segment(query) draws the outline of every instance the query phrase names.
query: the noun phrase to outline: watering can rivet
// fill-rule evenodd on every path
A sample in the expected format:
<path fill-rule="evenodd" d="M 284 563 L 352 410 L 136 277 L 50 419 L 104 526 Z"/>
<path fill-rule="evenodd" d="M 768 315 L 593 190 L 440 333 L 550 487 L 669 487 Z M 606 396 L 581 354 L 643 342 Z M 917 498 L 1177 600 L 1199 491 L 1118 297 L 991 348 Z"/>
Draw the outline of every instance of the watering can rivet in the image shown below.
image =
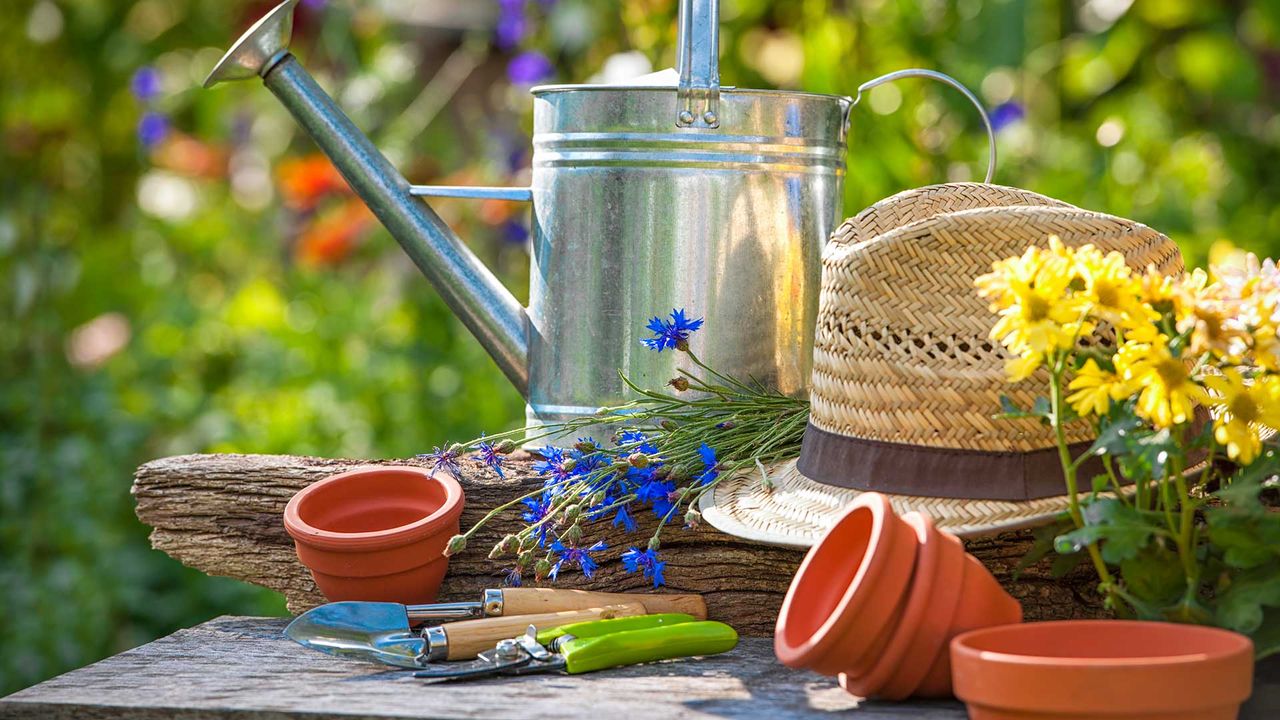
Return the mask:
<path fill-rule="evenodd" d="M 711 111 L 707 111 L 703 116 L 704 122 L 708 125 L 716 126 L 718 119 L 716 113 Z"/>
<path fill-rule="evenodd" d="M 691 125 L 694 121 L 695 118 L 692 112 L 688 110 L 680 111 L 679 117 L 680 123 L 684 125 Z"/>

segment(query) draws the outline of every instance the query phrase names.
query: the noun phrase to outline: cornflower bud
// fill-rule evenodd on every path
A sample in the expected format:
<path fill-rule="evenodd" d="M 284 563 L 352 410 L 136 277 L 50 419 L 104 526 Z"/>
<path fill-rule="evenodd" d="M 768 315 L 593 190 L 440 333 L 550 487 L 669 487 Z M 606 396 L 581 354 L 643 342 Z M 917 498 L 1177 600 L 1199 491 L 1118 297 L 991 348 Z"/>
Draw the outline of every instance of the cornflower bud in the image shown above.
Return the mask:
<path fill-rule="evenodd" d="M 659 537 L 655 535 L 649 541 L 647 546 L 648 550 L 655 551 L 659 550 L 661 545 Z"/>
<path fill-rule="evenodd" d="M 578 441 L 573 447 L 578 451 L 584 453 L 589 453 L 594 452 L 598 449 L 594 443 L 587 441 Z"/>
<path fill-rule="evenodd" d="M 564 539 L 567 540 L 570 546 L 576 546 L 581 540 L 583 535 L 583 531 L 580 524 L 574 523 L 564 532 Z"/>
<path fill-rule="evenodd" d="M 517 446 L 513 440 L 507 439 L 498 443 L 494 448 L 496 453 L 505 454 L 511 454 L 516 450 Z"/>
<path fill-rule="evenodd" d="M 696 509 L 690 508 L 686 513 L 684 519 L 685 527 L 690 528 L 697 527 L 701 519 L 701 514 Z"/>
<path fill-rule="evenodd" d="M 680 392 L 688 391 L 690 385 L 688 379 L 682 376 L 671 379 L 667 384 Z"/>
<path fill-rule="evenodd" d="M 661 421 L 660 426 L 663 429 L 669 432 L 673 432 L 679 427 L 677 423 L 673 420 L 669 419 L 665 419 Z"/>
<path fill-rule="evenodd" d="M 553 564 L 548 559 L 544 558 L 539 560 L 538 560 L 534 566 L 534 572 L 537 580 L 543 580 L 549 573 Z"/>
<path fill-rule="evenodd" d="M 650 463 L 648 456 L 642 453 L 632 453 L 627 459 L 628 463 L 633 467 L 641 469 L 648 467 Z"/>
<path fill-rule="evenodd" d="M 467 536 L 459 534 L 454 536 L 450 539 L 443 554 L 447 557 L 451 556 L 464 550 L 467 544 Z"/>
<path fill-rule="evenodd" d="M 561 462 L 561 467 L 564 472 L 570 472 L 576 467 L 577 461 L 572 458 L 566 458 Z"/>
<path fill-rule="evenodd" d="M 576 504 L 569 505 L 565 510 L 564 514 L 566 518 L 572 521 L 577 520 L 581 514 L 581 505 L 574 503 Z"/>
<path fill-rule="evenodd" d="M 503 552 L 517 552 L 520 548 L 520 540 L 515 534 L 507 534 L 501 541 L 499 545 Z"/>

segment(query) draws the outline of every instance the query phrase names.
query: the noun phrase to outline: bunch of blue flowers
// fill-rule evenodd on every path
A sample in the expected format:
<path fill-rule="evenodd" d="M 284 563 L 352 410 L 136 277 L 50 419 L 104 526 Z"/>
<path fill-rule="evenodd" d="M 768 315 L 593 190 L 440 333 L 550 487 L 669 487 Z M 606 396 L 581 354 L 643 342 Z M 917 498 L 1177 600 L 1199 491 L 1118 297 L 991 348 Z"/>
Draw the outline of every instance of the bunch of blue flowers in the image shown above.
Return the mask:
<path fill-rule="evenodd" d="M 622 375 L 625 385 L 640 396 L 637 400 L 616 407 L 602 408 L 595 416 L 536 428 L 523 428 L 434 451 L 422 457 L 457 476 L 462 473 L 459 459 L 473 452 L 477 461 L 502 475 L 505 455 L 537 438 L 570 434 L 577 428 L 603 424 L 621 428 L 603 443 L 591 437 L 579 437 L 571 447 L 544 446 L 533 468 L 543 480 L 541 487 L 489 512 L 480 522 L 449 542 L 448 555 L 463 551 L 468 541 L 487 521 L 506 511 L 520 509 L 525 525 L 520 532 L 504 537 L 491 551 L 490 558 L 512 558 L 506 581 L 515 586 L 529 578 L 555 581 L 566 568 L 574 568 L 590 579 L 599 567 L 598 555 L 608 549 L 605 543 L 584 539 L 592 523 L 607 522 L 635 533 L 640 514 L 653 514 L 657 528 L 643 546 L 631 546 L 619 556 L 625 570 L 641 574 L 656 586 L 665 584 L 665 563 L 659 556 L 662 530 L 680 518 L 686 528 L 699 523 L 698 500 L 722 479 L 744 470 L 757 470 L 766 485 L 765 464 L 796 455 L 808 414 L 808 402 L 724 376 L 707 366 L 689 349 L 689 337 L 703 325 L 703 319 L 690 319 L 682 309 L 674 309 L 666 320 L 656 316 L 645 325 L 652 335 L 641 342 L 656 353 L 671 350 L 684 354 L 699 372 L 682 370 L 668 384 L 677 394 L 640 389 Z"/>

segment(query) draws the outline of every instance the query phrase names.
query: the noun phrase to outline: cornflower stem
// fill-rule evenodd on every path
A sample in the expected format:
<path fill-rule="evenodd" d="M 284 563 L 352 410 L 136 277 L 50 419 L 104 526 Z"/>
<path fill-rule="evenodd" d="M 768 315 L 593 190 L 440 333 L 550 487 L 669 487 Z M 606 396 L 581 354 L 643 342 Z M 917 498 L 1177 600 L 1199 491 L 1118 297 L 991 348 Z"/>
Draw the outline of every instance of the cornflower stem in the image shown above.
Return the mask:
<path fill-rule="evenodd" d="M 1086 526 L 1079 503 L 1076 467 L 1070 454 L 1061 415 L 1064 404 L 1063 382 L 1068 354 L 1062 352 L 1062 357 L 1052 364 L 1050 376 L 1051 402 L 1051 422 L 1055 436 L 1068 494 L 1069 514 L 1078 529 Z M 1095 543 L 1089 543 L 1085 547 L 1106 594 L 1114 598 L 1115 583 Z"/>

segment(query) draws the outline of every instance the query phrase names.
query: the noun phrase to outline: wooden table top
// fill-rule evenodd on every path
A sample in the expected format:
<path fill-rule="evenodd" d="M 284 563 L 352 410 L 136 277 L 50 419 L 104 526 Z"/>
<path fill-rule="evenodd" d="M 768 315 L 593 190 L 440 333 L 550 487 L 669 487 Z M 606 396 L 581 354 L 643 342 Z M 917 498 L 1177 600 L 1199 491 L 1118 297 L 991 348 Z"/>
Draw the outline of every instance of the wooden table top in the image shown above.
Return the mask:
<path fill-rule="evenodd" d="M 322 718 L 473 718 L 625 720 L 629 718 L 831 718 L 833 713 L 858 720 L 961 720 L 967 716 L 962 705 L 953 701 L 894 703 L 861 702 L 841 690 L 833 679 L 785 668 L 775 661 L 768 638 L 747 638 L 731 653 L 699 660 L 658 663 L 577 676 L 554 674 L 430 684 L 405 673 L 305 649 L 281 636 L 286 619 L 222 617 L 68 673 L 0 699 L 0 718 L 257 718 L 318 720 Z M 1262 664 L 1254 697 L 1241 718 L 1280 718 L 1280 675 L 1274 663 Z"/>

